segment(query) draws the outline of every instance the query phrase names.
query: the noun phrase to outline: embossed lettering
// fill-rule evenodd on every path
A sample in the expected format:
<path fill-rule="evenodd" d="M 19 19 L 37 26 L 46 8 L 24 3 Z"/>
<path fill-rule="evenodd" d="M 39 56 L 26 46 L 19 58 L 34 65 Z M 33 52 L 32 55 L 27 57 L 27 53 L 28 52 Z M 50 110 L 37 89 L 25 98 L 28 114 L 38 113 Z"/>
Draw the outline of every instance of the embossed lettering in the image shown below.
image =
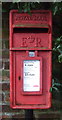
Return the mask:
<path fill-rule="evenodd" d="M 26 37 L 24 38 L 23 36 L 22 41 L 22 45 L 23 47 L 27 47 L 32 46 L 30 47 L 34 46 L 37 47 L 41 47 L 41 38 L 37 37 L 36 38 L 32 36 L 28 36 L 30 37 Z"/>
<path fill-rule="evenodd" d="M 22 38 L 22 45 L 23 47 L 27 47 L 27 38 Z"/>
<path fill-rule="evenodd" d="M 35 38 L 31 36 L 30 39 L 29 43 L 34 43 L 35 39 Z"/>
<path fill-rule="evenodd" d="M 37 38 L 37 46 L 40 47 L 41 47 L 41 39 L 39 38 Z"/>
<path fill-rule="evenodd" d="M 17 21 L 28 21 L 26 20 L 32 21 L 30 20 L 37 21 L 47 21 L 47 16 L 45 15 L 38 15 L 26 16 L 25 16 L 18 15 L 14 16 L 14 19 Z"/>

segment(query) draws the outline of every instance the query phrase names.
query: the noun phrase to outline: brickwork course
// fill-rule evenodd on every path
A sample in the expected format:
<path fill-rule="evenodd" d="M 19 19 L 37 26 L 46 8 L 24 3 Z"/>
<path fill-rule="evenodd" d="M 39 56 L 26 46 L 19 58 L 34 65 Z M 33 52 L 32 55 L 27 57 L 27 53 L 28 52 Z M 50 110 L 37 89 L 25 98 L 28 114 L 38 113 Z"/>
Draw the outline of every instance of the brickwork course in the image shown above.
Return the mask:
<path fill-rule="evenodd" d="M 2 56 L 0 58 L 0 73 L 2 69 L 2 81 L 0 81 L 0 92 L 0 96 L 2 96 L 2 100 L 0 102 L 0 107 L 2 104 L 2 111 L 0 108 L 0 116 L 1 120 L 20 120 L 24 119 L 25 114 L 25 110 L 17 110 L 19 109 L 15 110 L 17 109 L 14 110 L 10 108 L 10 80 L 9 75 L 10 77 L 9 72 L 9 62 L 10 64 L 9 55 L 9 14 L 7 13 L 3 13 L 2 18 L 2 49 L 0 49 L 1 52 L 2 50 Z M 60 119 L 61 115 L 60 110 L 61 104 L 56 101 L 54 102 L 53 100 L 52 107 L 53 108 L 46 110 L 34 110 L 34 115 L 36 119 L 37 120 L 42 120 L 40 119 L 45 120 L 60 120 L 61 118 Z M 0 76 L 1 78 L 1 74 Z M 2 89 L 1 88 L 2 85 Z M 2 115 L 2 119 L 1 117 Z M 2 93 L 1 91 L 2 90 Z"/>

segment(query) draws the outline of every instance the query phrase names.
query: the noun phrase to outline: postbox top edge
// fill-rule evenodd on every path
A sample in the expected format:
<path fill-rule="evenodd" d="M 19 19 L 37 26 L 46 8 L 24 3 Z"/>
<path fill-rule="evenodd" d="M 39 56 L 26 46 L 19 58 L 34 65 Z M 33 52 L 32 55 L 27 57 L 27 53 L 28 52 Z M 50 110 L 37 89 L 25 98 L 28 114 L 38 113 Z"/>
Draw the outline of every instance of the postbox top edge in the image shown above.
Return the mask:
<path fill-rule="evenodd" d="M 39 13 L 46 12 L 46 15 L 48 11 L 49 14 L 52 14 L 52 11 L 50 10 L 31 10 L 31 13 Z M 18 10 L 14 10 L 14 9 L 10 11 L 10 14 L 17 13 L 18 13 Z M 24 14 L 22 13 L 27 14 L 29 12 L 23 13 L 25 12 L 20 13 L 19 11 L 20 14 Z"/>

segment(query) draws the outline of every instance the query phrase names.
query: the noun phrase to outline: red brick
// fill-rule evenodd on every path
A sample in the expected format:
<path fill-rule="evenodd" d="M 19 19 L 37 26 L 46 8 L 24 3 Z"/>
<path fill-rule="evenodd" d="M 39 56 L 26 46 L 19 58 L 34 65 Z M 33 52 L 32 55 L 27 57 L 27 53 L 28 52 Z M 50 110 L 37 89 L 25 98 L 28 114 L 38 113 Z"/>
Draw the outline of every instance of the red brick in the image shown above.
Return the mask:
<path fill-rule="evenodd" d="M 9 69 L 9 62 L 7 61 L 3 61 L 1 65 L 3 69 Z"/>
<path fill-rule="evenodd" d="M 9 40 L 7 39 L 2 39 L 2 49 L 6 49 L 4 48 L 9 49 Z"/>
<path fill-rule="evenodd" d="M 13 109 L 9 106 L 11 105 L 2 105 L 2 111 L 5 112 L 12 113 L 16 113 L 13 115 L 16 115 L 17 111 L 19 114 L 19 111 L 21 115 L 23 112 L 23 110 L 17 109 Z"/>
<path fill-rule="evenodd" d="M 5 103 L 6 103 L 10 102 L 10 95 L 6 90 L 5 94 L 4 99 L 5 97 Z"/>
<path fill-rule="evenodd" d="M 4 115 L 2 116 L 2 120 L 9 120 L 10 117 L 12 120 L 11 116 L 5 115 Z"/>
<path fill-rule="evenodd" d="M 0 59 L 0 69 L 2 69 L 2 61 Z"/>
<path fill-rule="evenodd" d="M 0 102 L 2 102 L 4 101 L 4 96 L 3 92 L 0 92 Z M 2 103 L 0 103 L 0 104 L 1 104 Z"/>
<path fill-rule="evenodd" d="M 2 70 L 2 76 L 4 77 L 8 77 L 9 79 L 9 70 Z"/>
<path fill-rule="evenodd" d="M 2 112 L 2 105 L 0 105 L 0 115 Z"/>
<path fill-rule="evenodd" d="M 2 50 L 0 48 L 0 59 L 2 59 Z"/>
<path fill-rule="evenodd" d="M 2 116 L 4 117 L 0 120 L 14 120 L 11 118 L 4 118 L 7 116 Z"/>
<path fill-rule="evenodd" d="M 4 49 L 2 52 L 2 58 L 9 58 L 9 49 Z"/>
<path fill-rule="evenodd" d="M 13 118 L 15 118 L 15 120 L 26 120 L 24 119 L 25 115 L 24 114 L 18 115 L 14 114 L 16 115 L 13 115 Z"/>
<path fill-rule="evenodd" d="M 8 91 L 10 90 L 10 86 L 9 83 L 2 83 L 2 90 L 5 91 L 5 90 Z"/>
<path fill-rule="evenodd" d="M 5 69 L 9 69 L 9 62 L 5 62 Z"/>
<path fill-rule="evenodd" d="M 2 83 L 0 83 L 0 91 L 2 91 Z"/>
<path fill-rule="evenodd" d="M 2 80 L 5 82 L 9 81 L 9 77 L 7 76 L 2 76 Z"/>
<path fill-rule="evenodd" d="M 2 115 L 0 115 L 0 120 L 4 120 L 2 118 Z"/>

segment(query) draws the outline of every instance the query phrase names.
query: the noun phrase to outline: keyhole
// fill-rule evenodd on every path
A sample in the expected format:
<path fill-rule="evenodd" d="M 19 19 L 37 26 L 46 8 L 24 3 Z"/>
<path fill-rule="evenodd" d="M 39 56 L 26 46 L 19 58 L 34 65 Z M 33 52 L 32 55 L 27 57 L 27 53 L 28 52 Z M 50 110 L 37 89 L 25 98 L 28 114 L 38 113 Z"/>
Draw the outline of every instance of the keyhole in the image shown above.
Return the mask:
<path fill-rule="evenodd" d="M 22 78 L 19 76 L 18 79 L 19 80 Z"/>

